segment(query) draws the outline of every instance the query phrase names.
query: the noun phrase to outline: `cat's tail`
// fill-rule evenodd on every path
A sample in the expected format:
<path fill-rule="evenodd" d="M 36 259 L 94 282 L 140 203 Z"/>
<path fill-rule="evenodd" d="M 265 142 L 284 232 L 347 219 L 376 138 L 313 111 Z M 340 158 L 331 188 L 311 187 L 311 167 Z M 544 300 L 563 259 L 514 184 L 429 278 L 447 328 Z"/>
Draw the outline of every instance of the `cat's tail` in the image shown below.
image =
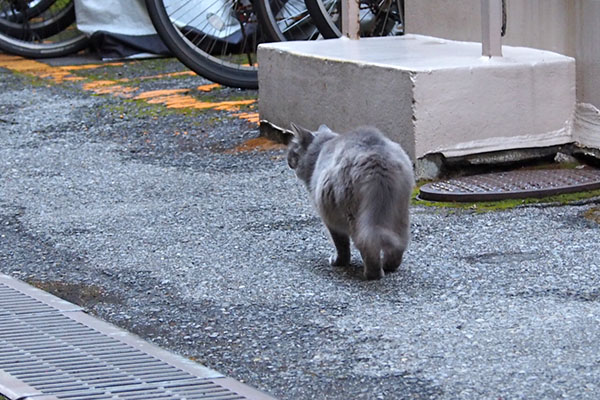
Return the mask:
<path fill-rule="evenodd" d="M 357 248 L 362 249 L 371 253 L 379 255 L 381 251 L 389 253 L 393 252 L 403 247 L 402 241 L 400 235 L 388 228 L 381 226 L 375 226 L 363 225 L 359 230 L 354 240 Z"/>
<path fill-rule="evenodd" d="M 391 230 L 382 226 L 372 225 L 366 225 L 360 229 L 354 239 L 356 246 L 359 250 L 363 259 L 365 279 L 380 279 L 384 274 L 384 272 L 393 272 L 398 268 L 402 261 L 404 250 L 401 238 L 398 234 Z"/>

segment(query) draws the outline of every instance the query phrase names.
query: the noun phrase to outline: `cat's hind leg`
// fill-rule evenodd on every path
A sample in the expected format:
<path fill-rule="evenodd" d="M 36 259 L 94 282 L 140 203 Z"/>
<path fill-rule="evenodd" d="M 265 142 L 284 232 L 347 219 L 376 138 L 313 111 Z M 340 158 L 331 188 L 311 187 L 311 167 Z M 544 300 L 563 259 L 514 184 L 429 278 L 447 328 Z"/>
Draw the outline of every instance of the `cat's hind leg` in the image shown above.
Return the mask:
<path fill-rule="evenodd" d="M 336 251 L 336 255 L 330 257 L 330 265 L 335 266 L 348 266 L 350 263 L 351 256 L 349 235 L 339 233 L 329 228 L 329 232 L 334 244 Z"/>

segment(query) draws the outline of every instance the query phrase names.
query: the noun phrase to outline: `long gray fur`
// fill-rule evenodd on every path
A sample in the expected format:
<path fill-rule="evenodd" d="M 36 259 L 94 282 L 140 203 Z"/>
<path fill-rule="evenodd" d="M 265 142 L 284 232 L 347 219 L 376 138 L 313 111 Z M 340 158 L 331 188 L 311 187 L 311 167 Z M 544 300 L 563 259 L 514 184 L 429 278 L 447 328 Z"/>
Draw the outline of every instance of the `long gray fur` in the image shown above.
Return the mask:
<path fill-rule="evenodd" d="M 294 137 L 288 148 L 288 164 L 307 188 L 313 202 L 330 234 L 338 254 L 331 259 L 331 264 L 337 266 L 349 265 L 350 259 L 350 237 L 360 252 L 363 260 L 365 279 L 380 279 L 387 272 L 394 272 L 399 266 L 410 239 L 409 205 L 414 181 L 412 163 L 400 145 L 388 139 L 374 127 L 361 127 L 342 135 L 333 132 L 325 126 L 321 126 L 318 131 L 313 132 L 291 124 Z"/>

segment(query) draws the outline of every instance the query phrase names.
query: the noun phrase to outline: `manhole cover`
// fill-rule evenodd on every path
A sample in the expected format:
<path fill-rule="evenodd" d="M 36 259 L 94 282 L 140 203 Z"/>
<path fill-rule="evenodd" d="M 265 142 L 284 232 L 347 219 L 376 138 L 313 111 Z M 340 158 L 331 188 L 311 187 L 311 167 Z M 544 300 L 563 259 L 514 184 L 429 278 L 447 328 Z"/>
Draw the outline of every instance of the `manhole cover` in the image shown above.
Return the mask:
<path fill-rule="evenodd" d="M 600 170 L 584 168 L 586 169 L 579 169 L 523 170 L 476 175 L 426 184 L 421 187 L 419 197 L 425 200 L 459 202 L 493 201 L 507 199 L 518 199 L 536 197 L 545 197 L 558 194 L 571 193 L 582 191 L 600 189 Z"/>

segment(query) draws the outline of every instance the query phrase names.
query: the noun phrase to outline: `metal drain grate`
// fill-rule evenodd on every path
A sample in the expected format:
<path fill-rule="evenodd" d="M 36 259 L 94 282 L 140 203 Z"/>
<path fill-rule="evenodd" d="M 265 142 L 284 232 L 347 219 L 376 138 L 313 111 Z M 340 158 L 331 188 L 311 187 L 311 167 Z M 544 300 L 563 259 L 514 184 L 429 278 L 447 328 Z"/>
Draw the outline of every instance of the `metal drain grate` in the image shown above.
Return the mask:
<path fill-rule="evenodd" d="M 267 395 L 200 365 L 161 349 L 125 331 L 87 315 L 78 307 L 7 276 L 0 274 L 0 393 L 12 400 L 36 399 L 41 400 L 59 399 L 80 400 L 110 399 L 145 400 L 155 399 L 184 400 L 264 400 L 273 399 Z"/>
<path fill-rule="evenodd" d="M 507 199 L 537 198 L 560 194 L 571 193 L 589 190 L 600 189 L 600 170 L 584 168 L 583 169 L 522 170 L 498 173 L 484 174 L 458 178 L 426 184 L 421 187 L 419 197 L 425 200 L 463 202 L 491 201 Z"/>

